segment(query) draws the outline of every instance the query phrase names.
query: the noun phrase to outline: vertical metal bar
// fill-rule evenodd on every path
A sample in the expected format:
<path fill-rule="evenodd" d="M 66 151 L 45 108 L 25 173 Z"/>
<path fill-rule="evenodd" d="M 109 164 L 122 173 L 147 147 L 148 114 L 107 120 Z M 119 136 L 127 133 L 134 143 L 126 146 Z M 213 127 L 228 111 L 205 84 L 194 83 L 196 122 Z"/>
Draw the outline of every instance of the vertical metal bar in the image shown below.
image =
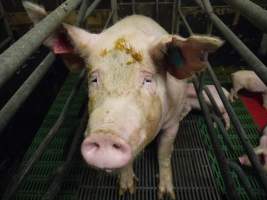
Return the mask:
<path fill-rule="evenodd" d="M 172 16 L 172 21 L 171 32 L 172 34 L 177 32 L 176 28 L 177 22 L 177 9 L 178 3 L 177 5 L 177 0 L 175 0 L 173 1 Z"/>
<path fill-rule="evenodd" d="M 155 8 L 156 14 L 156 21 L 160 20 L 159 19 L 159 0 L 156 0 Z"/>
<path fill-rule="evenodd" d="M 86 14 L 85 12 L 83 20 L 87 19 L 92 12 L 97 6 L 101 1 L 102 0 L 95 0 L 88 8 L 86 11 Z"/>
<path fill-rule="evenodd" d="M 52 12 L 49 15 L 23 36 L 16 42 L 0 55 L 0 89 L 6 81 L 14 74 L 19 67 L 41 44 L 58 26 L 69 13 L 78 6 L 81 0 L 68 0 Z"/>
<path fill-rule="evenodd" d="M 112 21 L 113 19 L 113 24 L 117 22 L 118 20 L 118 7 L 117 0 L 111 0 L 111 7 L 113 14 Z"/>
<path fill-rule="evenodd" d="M 132 0 L 132 14 L 136 14 L 136 8 L 135 10 L 136 7 L 135 0 Z"/>
<path fill-rule="evenodd" d="M 181 0 L 179 0 L 178 3 L 178 10 L 179 14 L 182 19 L 182 20 L 188 31 L 191 36 L 193 33 L 193 32 L 190 26 L 187 21 L 185 16 L 183 14 L 181 8 Z"/>

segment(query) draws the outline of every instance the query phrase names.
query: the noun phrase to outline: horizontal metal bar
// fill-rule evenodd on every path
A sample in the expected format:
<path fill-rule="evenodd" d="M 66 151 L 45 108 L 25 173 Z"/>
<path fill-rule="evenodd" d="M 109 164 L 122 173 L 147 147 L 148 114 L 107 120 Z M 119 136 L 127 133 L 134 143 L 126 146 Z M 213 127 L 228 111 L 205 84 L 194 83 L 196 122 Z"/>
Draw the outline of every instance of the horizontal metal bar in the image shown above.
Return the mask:
<path fill-rule="evenodd" d="M 41 22 L 37 24 L 29 31 L 16 42 L 0 55 L 0 89 L 6 81 L 14 74 L 19 67 L 41 44 L 53 31 L 55 31 L 58 26 L 69 13 L 78 6 L 81 0 L 67 0 L 45 18 Z"/>
<path fill-rule="evenodd" d="M 260 61 L 248 47 L 230 30 L 221 20 L 213 11 L 212 7 L 209 1 L 210 0 L 203 0 L 203 4 L 206 12 L 211 20 L 214 24 L 217 27 L 227 40 L 237 51 L 241 56 L 249 65 L 252 70 L 256 72 L 256 73 L 267 86 L 267 68 L 264 64 L 264 63 Z"/>
<path fill-rule="evenodd" d="M 153 1 L 149 2 L 143 2 L 139 1 L 134 3 L 137 5 L 155 5 L 158 3 L 156 2 L 151 2 Z M 133 3 L 131 2 L 119 2 L 118 5 L 121 6 L 132 6 Z M 159 0 L 158 5 L 172 5 L 173 3 L 173 1 L 168 1 L 160 2 Z"/>
<path fill-rule="evenodd" d="M 79 78 L 77 82 L 73 88 L 69 96 L 66 101 L 64 106 L 57 120 L 46 136 L 36 150 L 29 160 L 24 164 L 21 166 L 17 174 L 16 174 L 12 177 L 11 181 L 7 190 L 3 196 L 2 200 L 7 200 L 11 198 L 12 196 L 16 191 L 24 178 L 29 172 L 32 168 L 35 163 L 39 160 L 42 154 L 43 154 L 47 147 L 55 136 L 62 125 L 66 117 L 67 112 L 73 99 L 78 91 L 85 77 L 86 71 L 87 70 L 83 69 L 79 76 Z"/>
<path fill-rule="evenodd" d="M 49 53 L 44 59 L 36 68 L 32 73 L 27 79 L 8 101 L 5 106 L 1 109 L 0 114 L 0 135 L 10 120 L 25 101 L 27 98 L 31 93 L 47 72 L 55 59 L 55 57 L 53 53 Z"/>
<path fill-rule="evenodd" d="M 247 19 L 255 26 L 259 29 L 267 33 L 267 11 L 255 3 L 249 0 L 223 0 L 227 3 L 234 8 L 239 11 L 241 15 Z"/>
<path fill-rule="evenodd" d="M 95 0 L 88 8 L 86 11 L 86 13 L 84 18 L 85 20 L 88 16 L 89 18 L 89 16 L 92 12 L 97 6 L 101 1 L 102 0 Z"/>
<path fill-rule="evenodd" d="M 57 172 L 54 177 L 53 181 L 50 185 L 46 193 L 42 196 L 41 200 L 51 200 L 55 199 L 60 191 L 62 184 L 70 169 L 72 167 L 74 156 L 82 139 L 84 130 L 85 130 L 87 123 L 88 116 L 88 112 L 87 109 L 84 109 L 82 117 L 78 127 L 76 130 L 72 139 L 72 143 L 69 150 L 66 161 L 60 166 L 57 168 L 56 172 Z"/>
<path fill-rule="evenodd" d="M 193 82 L 198 98 L 201 108 L 204 114 L 205 122 L 206 120 L 209 136 L 212 142 L 213 149 L 216 156 L 217 161 L 219 165 L 220 170 L 222 174 L 223 179 L 226 186 L 226 191 L 227 191 L 226 195 L 231 199 L 239 199 L 238 193 L 237 193 L 235 189 L 233 180 L 231 176 L 228 164 L 227 159 L 221 147 L 218 139 L 216 135 L 215 136 L 215 131 L 211 117 L 209 113 L 209 110 L 207 105 L 204 99 L 202 89 L 203 81 L 197 82 L 199 81 L 195 78 L 194 77 Z"/>

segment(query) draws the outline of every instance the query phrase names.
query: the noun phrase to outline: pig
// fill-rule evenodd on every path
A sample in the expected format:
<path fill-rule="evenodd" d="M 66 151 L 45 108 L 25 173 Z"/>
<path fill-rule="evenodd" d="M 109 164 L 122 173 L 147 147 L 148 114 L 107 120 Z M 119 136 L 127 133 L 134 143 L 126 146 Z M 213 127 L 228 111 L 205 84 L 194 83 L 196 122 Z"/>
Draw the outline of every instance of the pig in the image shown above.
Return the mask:
<path fill-rule="evenodd" d="M 258 92 L 262 93 L 263 99 L 263 106 L 266 110 L 267 108 L 267 87 L 263 82 L 256 74 L 254 71 L 246 70 L 241 70 L 231 74 L 232 81 L 233 85 L 233 87 L 230 92 L 230 101 L 233 102 L 235 98 L 236 99 L 238 98 L 237 94 L 239 90 L 243 89 L 243 88 L 251 92 Z"/>
<path fill-rule="evenodd" d="M 267 173 L 267 124 L 264 129 L 263 127 L 262 134 L 262 135 L 260 139 L 260 143 L 254 150 L 260 161 L 263 166 L 264 169 Z M 247 155 L 242 155 L 244 156 L 239 157 L 239 160 L 242 165 L 252 166 L 251 165 L 250 160 L 249 160 Z"/>
<path fill-rule="evenodd" d="M 87 165 L 109 172 L 119 172 L 119 195 L 127 191 L 133 193 L 135 189 L 133 163 L 136 156 L 159 134 L 158 160 L 159 166 L 159 186 L 158 195 L 160 200 L 165 194 L 175 199 L 173 188 L 171 160 L 173 146 L 180 122 L 187 113 L 185 109 L 186 99 L 186 79 L 204 68 L 207 62 L 203 57 L 209 52 L 213 52 L 224 43 L 217 37 L 194 35 L 188 38 L 168 34 L 162 27 L 150 18 L 139 15 L 133 15 L 122 19 L 109 28 L 98 34 L 91 33 L 77 27 L 67 24 L 62 24 L 56 32 L 45 41 L 45 45 L 49 46 L 54 53 L 61 55 L 70 70 L 86 68 L 88 75 L 88 90 L 89 97 L 88 108 L 89 118 L 83 141 L 81 145 L 81 153 Z M 172 70 L 167 60 L 167 53 L 170 46 L 179 49 L 183 61 L 177 70 Z M 24 6 L 30 17 L 47 15 L 44 8 L 28 2 L 24 2 Z M 62 33 L 68 39 L 61 40 Z M 75 49 L 70 50 L 70 45 Z M 62 44 L 69 41 L 70 44 Z M 36 23 L 36 19 L 31 19 Z"/>
<path fill-rule="evenodd" d="M 212 95 L 219 109 L 224 121 L 226 130 L 228 130 L 230 127 L 230 119 L 228 114 L 226 110 L 214 85 L 206 85 L 206 86 Z M 187 103 L 188 107 L 188 110 L 196 109 L 197 110 L 201 110 L 201 109 L 196 92 L 194 87 L 192 83 L 189 83 L 186 90 L 188 99 Z M 206 92 L 203 91 L 205 102 L 210 106 L 212 106 L 212 104 L 209 99 L 206 93 Z M 222 89 L 227 99 L 229 99 L 230 94 L 229 93 L 226 89 L 222 87 Z"/>

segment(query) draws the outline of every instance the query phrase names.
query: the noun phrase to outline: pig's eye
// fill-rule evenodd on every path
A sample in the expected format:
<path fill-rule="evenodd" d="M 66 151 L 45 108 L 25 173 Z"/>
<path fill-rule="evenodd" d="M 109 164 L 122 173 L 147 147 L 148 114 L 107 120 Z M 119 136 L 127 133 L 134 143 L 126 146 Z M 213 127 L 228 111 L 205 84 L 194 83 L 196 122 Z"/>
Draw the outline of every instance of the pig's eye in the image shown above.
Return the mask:
<path fill-rule="evenodd" d="M 152 83 L 152 78 L 150 76 L 149 78 L 145 77 L 143 81 L 143 85 Z"/>
<path fill-rule="evenodd" d="M 90 77 L 90 85 L 93 86 L 97 86 L 98 82 L 98 77 L 95 75 L 94 75 Z"/>

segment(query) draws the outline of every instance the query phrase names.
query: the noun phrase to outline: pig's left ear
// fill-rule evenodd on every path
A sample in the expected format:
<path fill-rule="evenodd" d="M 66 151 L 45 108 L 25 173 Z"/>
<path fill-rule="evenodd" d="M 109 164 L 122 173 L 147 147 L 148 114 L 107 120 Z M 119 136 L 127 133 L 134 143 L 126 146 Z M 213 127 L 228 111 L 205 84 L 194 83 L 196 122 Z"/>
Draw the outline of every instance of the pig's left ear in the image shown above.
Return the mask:
<path fill-rule="evenodd" d="M 75 52 L 77 52 L 81 57 L 86 58 L 89 56 L 90 52 L 93 48 L 99 37 L 99 34 L 96 34 L 90 33 L 80 28 L 67 24 L 63 24 L 63 26 L 67 33 L 67 38 L 68 36 L 69 40 L 74 48 Z M 54 50 L 57 54 L 57 50 L 55 49 Z M 53 47 L 56 48 L 56 45 Z"/>
<path fill-rule="evenodd" d="M 207 57 L 208 53 L 214 52 L 223 44 L 222 40 L 216 37 L 204 36 L 194 35 L 187 38 L 183 38 L 177 35 L 167 35 L 162 37 L 159 41 L 155 41 L 152 46 L 150 50 L 150 54 L 152 58 L 156 65 L 166 70 L 175 77 L 179 79 L 183 79 L 191 77 L 193 74 L 202 70 L 206 67 L 207 61 Z"/>

